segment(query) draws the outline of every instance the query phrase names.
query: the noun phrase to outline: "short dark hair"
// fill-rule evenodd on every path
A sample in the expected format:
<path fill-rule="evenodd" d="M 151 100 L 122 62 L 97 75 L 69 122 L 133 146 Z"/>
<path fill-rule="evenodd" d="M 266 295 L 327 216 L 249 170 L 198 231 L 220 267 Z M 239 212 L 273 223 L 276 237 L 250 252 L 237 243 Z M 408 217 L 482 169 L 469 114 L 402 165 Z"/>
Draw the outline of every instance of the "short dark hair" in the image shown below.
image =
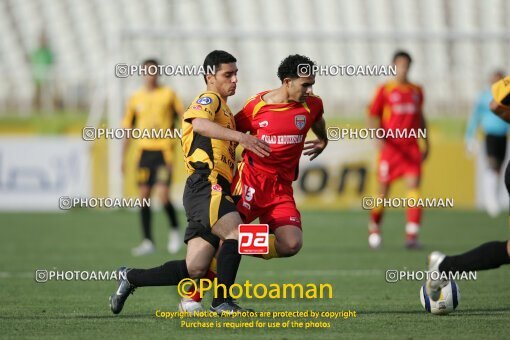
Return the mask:
<path fill-rule="evenodd" d="M 142 65 L 154 65 L 158 66 L 159 64 L 158 60 L 154 59 L 155 58 L 152 58 L 144 60 Z"/>
<path fill-rule="evenodd" d="M 495 69 L 492 73 L 493 77 L 495 75 L 499 77 L 500 78 L 505 78 L 506 72 L 502 69 Z"/>
<path fill-rule="evenodd" d="M 398 50 L 394 53 L 392 61 L 395 62 L 397 58 L 398 58 L 402 57 L 407 59 L 410 65 L 411 62 L 412 64 L 412 59 L 410 54 L 407 51 L 403 50 Z"/>
<path fill-rule="evenodd" d="M 290 78 L 292 79 L 299 78 L 302 71 L 298 70 L 301 64 L 306 64 L 310 66 L 309 70 L 312 70 L 315 63 L 309 58 L 302 55 L 296 54 L 294 55 L 290 55 L 281 61 L 280 65 L 279 65 L 277 74 L 282 83 L 285 78 Z"/>
<path fill-rule="evenodd" d="M 227 52 L 222 50 L 214 50 L 207 55 L 205 59 L 203 64 L 204 70 L 207 73 L 208 70 L 212 68 L 215 70 L 219 69 L 221 64 L 235 63 L 238 60 L 234 56 Z M 206 73 L 204 76 L 204 80 L 207 82 Z"/>

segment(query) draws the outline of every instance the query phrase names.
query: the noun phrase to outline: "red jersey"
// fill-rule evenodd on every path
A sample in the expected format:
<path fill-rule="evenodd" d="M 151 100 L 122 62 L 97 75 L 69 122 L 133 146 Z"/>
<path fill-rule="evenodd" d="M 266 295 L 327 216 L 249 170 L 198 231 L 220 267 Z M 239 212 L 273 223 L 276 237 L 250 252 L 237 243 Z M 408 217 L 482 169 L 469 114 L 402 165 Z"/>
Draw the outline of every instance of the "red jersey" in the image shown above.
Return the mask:
<path fill-rule="evenodd" d="M 276 175 L 281 179 L 288 182 L 297 180 L 299 160 L 303 149 L 306 136 L 309 130 L 314 123 L 322 118 L 323 112 L 322 100 L 318 96 L 311 95 L 306 99 L 305 103 L 293 102 L 288 103 L 268 104 L 261 97 L 270 91 L 265 91 L 249 99 L 243 108 L 235 117 L 237 131 L 248 132 L 269 144 L 272 151 L 270 156 L 261 158 L 247 149 L 243 153 L 243 161 L 255 168 Z"/>
<path fill-rule="evenodd" d="M 395 136 L 397 129 L 401 131 L 406 130 L 408 131 L 413 130 L 418 135 L 418 129 L 422 128 L 421 124 L 422 118 L 423 92 L 420 86 L 411 83 L 401 84 L 393 80 L 386 83 L 379 87 L 373 100 L 369 108 L 369 115 L 380 118 L 380 127 L 386 130 L 393 130 Z M 417 138 L 398 138 L 388 138 L 387 142 L 400 145 L 405 144 L 413 144 L 417 143 Z"/>

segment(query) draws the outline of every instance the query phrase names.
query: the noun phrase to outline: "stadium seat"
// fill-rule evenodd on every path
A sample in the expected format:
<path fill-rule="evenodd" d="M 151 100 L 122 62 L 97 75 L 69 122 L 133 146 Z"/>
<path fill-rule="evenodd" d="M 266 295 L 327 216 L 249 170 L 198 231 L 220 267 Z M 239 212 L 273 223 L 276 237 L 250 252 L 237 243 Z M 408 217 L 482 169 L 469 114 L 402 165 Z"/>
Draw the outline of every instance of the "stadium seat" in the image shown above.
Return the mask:
<path fill-rule="evenodd" d="M 459 98 L 459 107 L 450 111 L 462 112 L 471 102 L 472 97 L 486 81 L 487 74 L 496 67 L 509 67 L 507 39 L 504 35 L 508 13 L 504 0 L 477 1 L 473 0 L 431 0 L 426 3 L 418 0 L 378 0 L 352 1 L 348 0 L 313 2 L 306 0 L 259 1 L 241 0 L 198 0 L 194 1 L 160 0 L 133 1 L 66 0 L 43 3 L 38 0 L 5 0 L 0 7 L 0 28 L 4 34 L 1 47 L 10 52 L 2 58 L 2 69 L 6 71 L 11 95 L 4 92 L 0 96 L 1 103 L 26 101 L 32 96 L 31 69 L 25 58 L 37 45 L 41 32 L 47 34 L 56 59 L 55 72 L 61 89 L 79 97 L 69 101 L 87 101 L 114 61 L 134 63 L 149 56 L 157 57 L 166 63 L 201 63 L 203 55 L 215 47 L 231 51 L 239 58 L 240 76 L 239 97 L 245 97 L 261 89 L 278 85 L 274 72 L 261 72 L 262 69 L 274 69 L 281 59 L 290 53 L 308 54 L 320 64 L 387 64 L 396 47 L 407 48 L 415 57 L 416 62 L 412 72 L 413 79 L 425 86 L 430 111 L 438 113 L 451 97 Z M 315 90 L 330 99 L 329 104 L 343 113 L 348 100 L 348 114 L 355 114 L 364 106 L 374 86 L 385 79 L 378 77 L 355 78 L 343 77 L 321 77 Z M 180 88 L 188 101 L 203 85 L 195 79 L 174 78 L 164 80 Z M 136 86 L 136 80 L 130 79 L 123 84 L 126 91 Z M 237 104 L 244 100 L 236 97 L 232 102 Z M 210 32 L 224 32 L 212 37 Z"/>

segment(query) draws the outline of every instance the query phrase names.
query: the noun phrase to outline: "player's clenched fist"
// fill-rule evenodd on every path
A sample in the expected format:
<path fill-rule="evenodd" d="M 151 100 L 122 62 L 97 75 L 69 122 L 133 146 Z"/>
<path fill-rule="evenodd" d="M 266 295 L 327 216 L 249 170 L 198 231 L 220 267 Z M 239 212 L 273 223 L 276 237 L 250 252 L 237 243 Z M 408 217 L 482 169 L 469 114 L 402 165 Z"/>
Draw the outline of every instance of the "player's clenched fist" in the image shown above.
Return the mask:
<path fill-rule="evenodd" d="M 243 146 L 244 148 L 253 152 L 260 157 L 265 157 L 270 155 L 271 149 L 268 143 L 251 135 L 246 134 L 242 134 L 239 140 L 239 144 Z"/>

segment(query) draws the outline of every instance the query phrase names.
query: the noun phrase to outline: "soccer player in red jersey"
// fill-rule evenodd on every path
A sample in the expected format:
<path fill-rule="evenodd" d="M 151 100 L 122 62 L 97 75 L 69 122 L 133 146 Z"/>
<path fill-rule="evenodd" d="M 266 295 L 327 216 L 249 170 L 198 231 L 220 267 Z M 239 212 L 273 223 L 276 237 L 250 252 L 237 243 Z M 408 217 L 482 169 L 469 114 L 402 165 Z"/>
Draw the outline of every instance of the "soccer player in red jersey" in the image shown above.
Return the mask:
<path fill-rule="evenodd" d="M 404 177 L 408 188 L 407 197 L 411 199 L 419 199 L 419 191 L 422 162 L 426 159 L 429 152 L 428 138 L 424 138 L 424 147 L 421 151 L 418 141 L 418 129 L 426 130 L 426 124 L 422 109 L 423 103 L 423 92 L 420 86 L 409 82 L 408 73 L 412 60 L 410 55 L 404 51 L 397 51 L 394 56 L 393 61 L 397 69 L 397 74 L 394 80 L 389 81 L 378 88 L 369 109 L 369 123 L 371 128 L 383 128 L 386 132 L 386 138 L 377 141 L 380 151 L 377 168 L 379 187 L 379 197 L 387 197 L 391 184 L 399 178 Z M 407 211 L 407 223 L 405 228 L 406 236 L 406 247 L 410 249 L 419 248 L 420 245 L 417 240 L 422 214 L 421 207 L 409 207 Z M 381 243 L 380 229 L 383 213 L 383 206 L 377 206 L 371 211 L 369 227 L 369 246 L 377 249 Z M 397 129 L 405 133 L 407 138 L 396 138 Z"/>
<path fill-rule="evenodd" d="M 249 223 L 258 218 L 261 223 L 269 225 L 271 232 L 269 239 L 269 253 L 258 256 L 267 259 L 279 257 L 287 257 L 295 255 L 302 247 L 302 232 L 301 217 L 294 201 L 292 183 L 298 176 L 298 165 L 302 153 L 312 160 L 322 152 L 328 143 L 323 114 L 323 101 L 312 93 L 312 88 L 315 83 L 315 77 L 312 73 L 304 74 L 299 70 L 313 70 L 314 63 L 307 57 L 299 55 L 290 55 L 282 61 L 278 69 L 278 76 L 283 84 L 279 88 L 262 92 L 250 98 L 242 109 L 235 117 L 236 129 L 242 132 L 247 132 L 270 145 L 271 153 L 268 157 L 260 157 L 246 148 L 243 153 L 243 159 L 238 166 L 238 171 L 232 183 L 231 193 L 238 198 L 237 209 L 245 223 Z M 179 306 L 180 311 L 192 311 L 200 309 L 200 293 L 191 289 L 189 293 L 191 298 L 183 298 Z M 215 264 L 213 260 L 206 276 L 209 280 L 214 277 Z M 318 139 L 304 142 L 310 128 Z"/>
<path fill-rule="evenodd" d="M 315 81 L 315 75 L 300 76 L 299 69 L 308 64 L 311 71 L 314 63 L 308 58 L 300 55 L 291 55 L 284 59 L 279 66 L 278 75 L 282 83 L 280 88 L 262 92 L 249 99 L 243 108 L 235 117 L 237 131 L 247 132 L 266 142 L 270 145 L 272 152 L 266 159 L 259 157 L 249 150 L 243 151 L 243 160 L 238 166 L 238 171 L 232 183 L 232 195 L 241 195 L 237 208 L 245 223 L 249 223 L 258 218 L 261 223 L 269 225 L 271 232 L 269 243 L 269 253 L 261 257 L 268 258 L 293 256 L 299 251 L 302 245 L 301 217 L 294 201 L 292 183 L 298 176 L 298 167 L 301 154 L 310 155 L 312 161 L 323 151 L 327 143 L 322 100 L 311 92 Z M 305 142 L 307 134 L 311 128 L 318 139 Z"/>

